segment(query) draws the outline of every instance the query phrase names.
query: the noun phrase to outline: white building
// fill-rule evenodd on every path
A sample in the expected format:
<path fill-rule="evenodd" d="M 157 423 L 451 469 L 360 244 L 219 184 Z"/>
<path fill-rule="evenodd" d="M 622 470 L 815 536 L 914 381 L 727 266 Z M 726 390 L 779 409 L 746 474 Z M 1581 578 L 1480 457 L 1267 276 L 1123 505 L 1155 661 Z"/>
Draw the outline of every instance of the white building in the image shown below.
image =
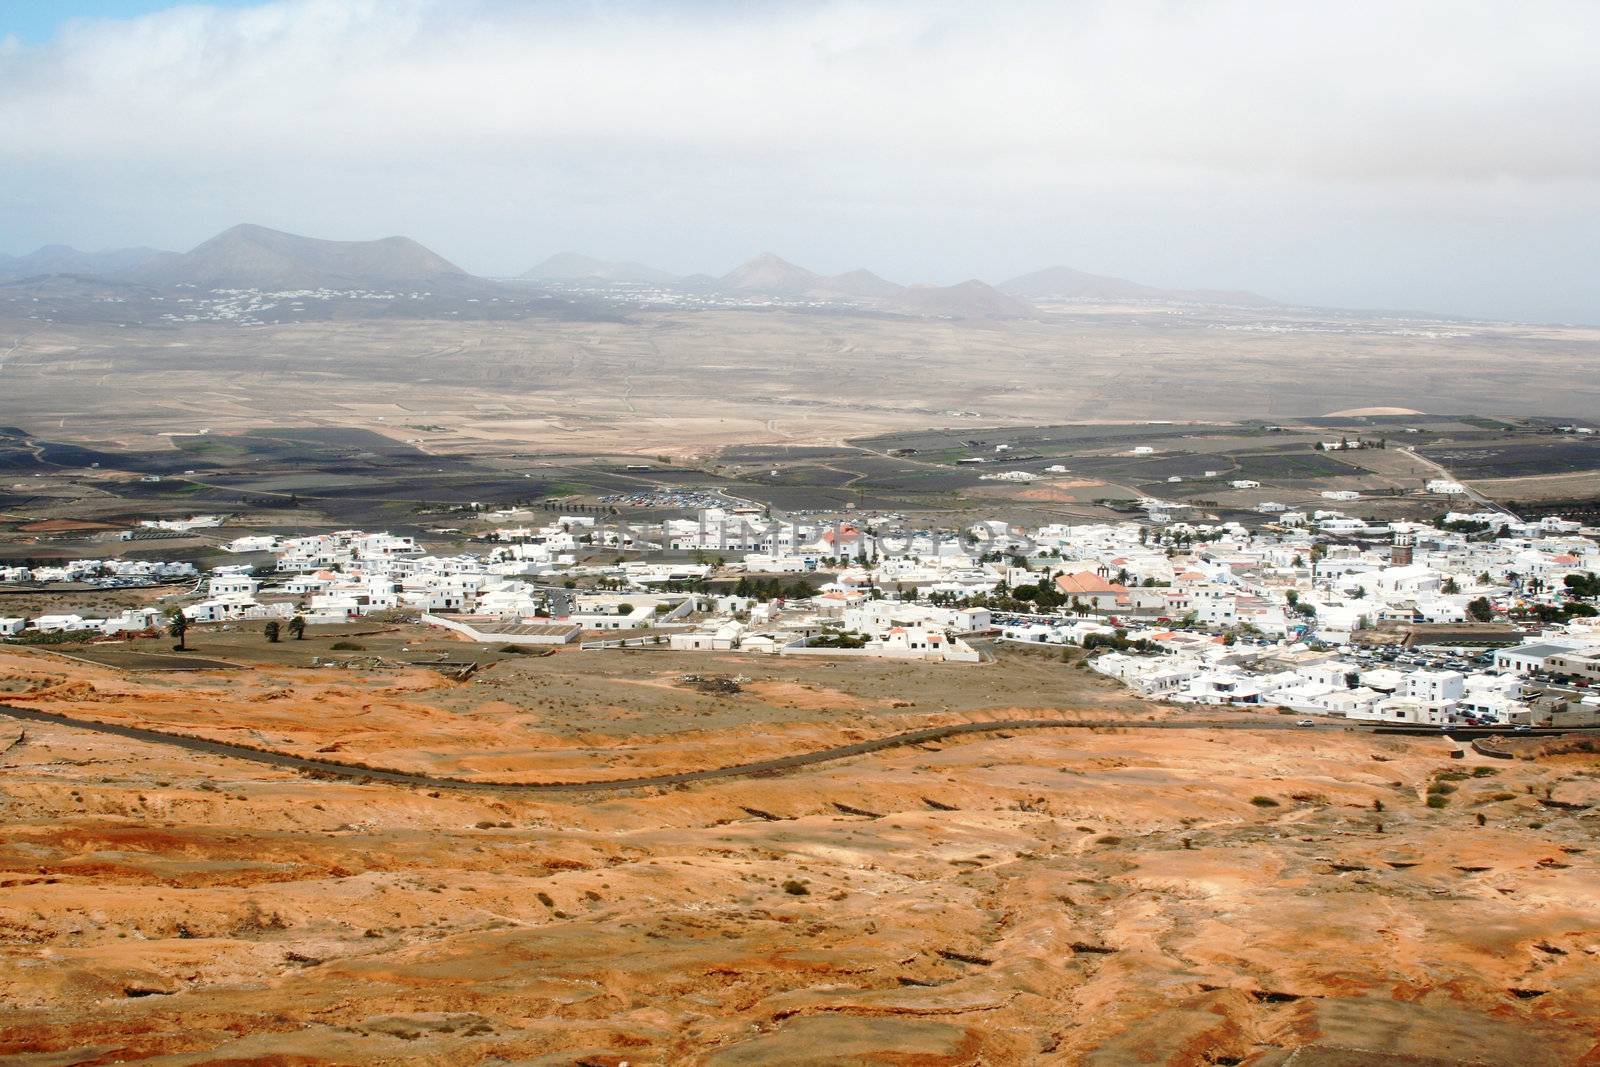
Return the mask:
<path fill-rule="evenodd" d="M 1465 693 L 1465 676 L 1454 671 L 1419 670 L 1406 677 L 1406 697 L 1432 704 L 1450 703 L 1459 700 Z"/>

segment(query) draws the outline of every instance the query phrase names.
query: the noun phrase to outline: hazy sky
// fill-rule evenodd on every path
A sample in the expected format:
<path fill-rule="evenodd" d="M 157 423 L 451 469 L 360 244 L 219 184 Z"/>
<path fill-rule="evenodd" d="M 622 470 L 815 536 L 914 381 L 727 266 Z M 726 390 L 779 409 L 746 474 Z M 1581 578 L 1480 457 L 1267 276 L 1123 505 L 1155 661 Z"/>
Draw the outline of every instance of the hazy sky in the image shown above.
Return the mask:
<path fill-rule="evenodd" d="M 0 6 L 0 248 L 18 254 L 44 243 L 185 248 L 240 220 L 336 239 L 409 234 L 476 273 L 516 273 L 561 249 L 717 273 L 764 249 L 828 273 L 864 265 L 898 281 L 998 280 L 1055 262 L 1169 286 L 1247 287 L 1281 299 L 1342 306 L 1430 309 L 1479 316 L 1600 322 L 1600 3 L 1533 2 L 969 2 L 778 3 L 765 0 L 636 3 L 487 0 L 290 0 L 212 5 L 13 0 Z"/>

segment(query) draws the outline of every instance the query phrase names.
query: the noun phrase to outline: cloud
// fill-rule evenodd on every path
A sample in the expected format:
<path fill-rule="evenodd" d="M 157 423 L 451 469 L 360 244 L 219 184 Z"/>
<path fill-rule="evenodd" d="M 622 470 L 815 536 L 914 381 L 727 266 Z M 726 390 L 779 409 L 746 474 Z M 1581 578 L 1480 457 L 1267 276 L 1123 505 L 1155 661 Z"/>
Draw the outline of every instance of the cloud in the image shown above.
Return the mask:
<path fill-rule="evenodd" d="M 878 0 L 826 3 L 520 3 L 492 0 L 281 0 L 242 10 L 184 6 L 129 20 L 78 20 L 47 45 L 0 48 L 0 165 L 39 181 L 71 174 L 70 187 L 126 215 L 128 194 L 108 191 L 118 174 L 134 174 L 220 208 L 258 199 L 290 214 L 298 181 L 310 216 L 367 188 L 366 218 L 388 203 L 392 217 L 448 195 L 510 197 L 519 189 L 545 197 L 550 210 L 647 227 L 644 206 L 711 221 L 720 206 L 743 220 L 778 211 L 910 215 L 925 229 L 931 212 L 958 211 L 1070 222 L 1076 213 L 1061 202 L 1151 210 L 1165 220 L 1255 205 L 1304 229 L 1321 210 L 1354 218 L 1533 219 L 1592 212 L 1600 201 L 1600 65 L 1592 61 L 1600 6 L 1562 2 L 1258 3 L 998 2 L 978 5 Z M 439 230 L 483 214 L 435 203 Z"/>

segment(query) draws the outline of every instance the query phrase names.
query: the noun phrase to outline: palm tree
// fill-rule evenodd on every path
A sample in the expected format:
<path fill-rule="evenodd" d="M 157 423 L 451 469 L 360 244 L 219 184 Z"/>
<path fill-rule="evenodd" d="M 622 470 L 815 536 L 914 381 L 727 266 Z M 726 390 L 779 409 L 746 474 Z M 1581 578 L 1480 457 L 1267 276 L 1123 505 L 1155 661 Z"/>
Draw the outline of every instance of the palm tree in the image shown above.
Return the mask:
<path fill-rule="evenodd" d="M 277 643 L 280 638 L 280 624 L 275 620 L 269 620 L 264 627 L 264 633 L 267 639 L 271 643 Z"/>
<path fill-rule="evenodd" d="M 176 651 L 186 651 L 185 641 L 188 624 L 187 617 L 180 608 L 172 611 L 169 616 L 168 629 L 169 634 L 177 640 Z"/>
<path fill-rule="evenodd" d="M 291 635 L 297 640 L 303 639 L 306 625 L 304 617 L 296 615 L 289 620 L 288 629 Z"/>

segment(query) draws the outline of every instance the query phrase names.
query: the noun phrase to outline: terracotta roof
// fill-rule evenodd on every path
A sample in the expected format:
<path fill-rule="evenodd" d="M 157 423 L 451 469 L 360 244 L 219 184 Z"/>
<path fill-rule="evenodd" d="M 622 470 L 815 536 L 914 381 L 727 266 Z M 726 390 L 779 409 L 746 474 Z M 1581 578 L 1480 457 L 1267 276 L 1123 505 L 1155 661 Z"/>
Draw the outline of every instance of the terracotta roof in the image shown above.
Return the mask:
<path fill-rule="evenodd" d="M 1123 594 L 1127 592 L 1126 587 L 1108 582 L 1089 570 L 1072 574 L 1059 575 L 1055 580 L 1058 589 L 1065 595 L 1100 595 Z"/>

